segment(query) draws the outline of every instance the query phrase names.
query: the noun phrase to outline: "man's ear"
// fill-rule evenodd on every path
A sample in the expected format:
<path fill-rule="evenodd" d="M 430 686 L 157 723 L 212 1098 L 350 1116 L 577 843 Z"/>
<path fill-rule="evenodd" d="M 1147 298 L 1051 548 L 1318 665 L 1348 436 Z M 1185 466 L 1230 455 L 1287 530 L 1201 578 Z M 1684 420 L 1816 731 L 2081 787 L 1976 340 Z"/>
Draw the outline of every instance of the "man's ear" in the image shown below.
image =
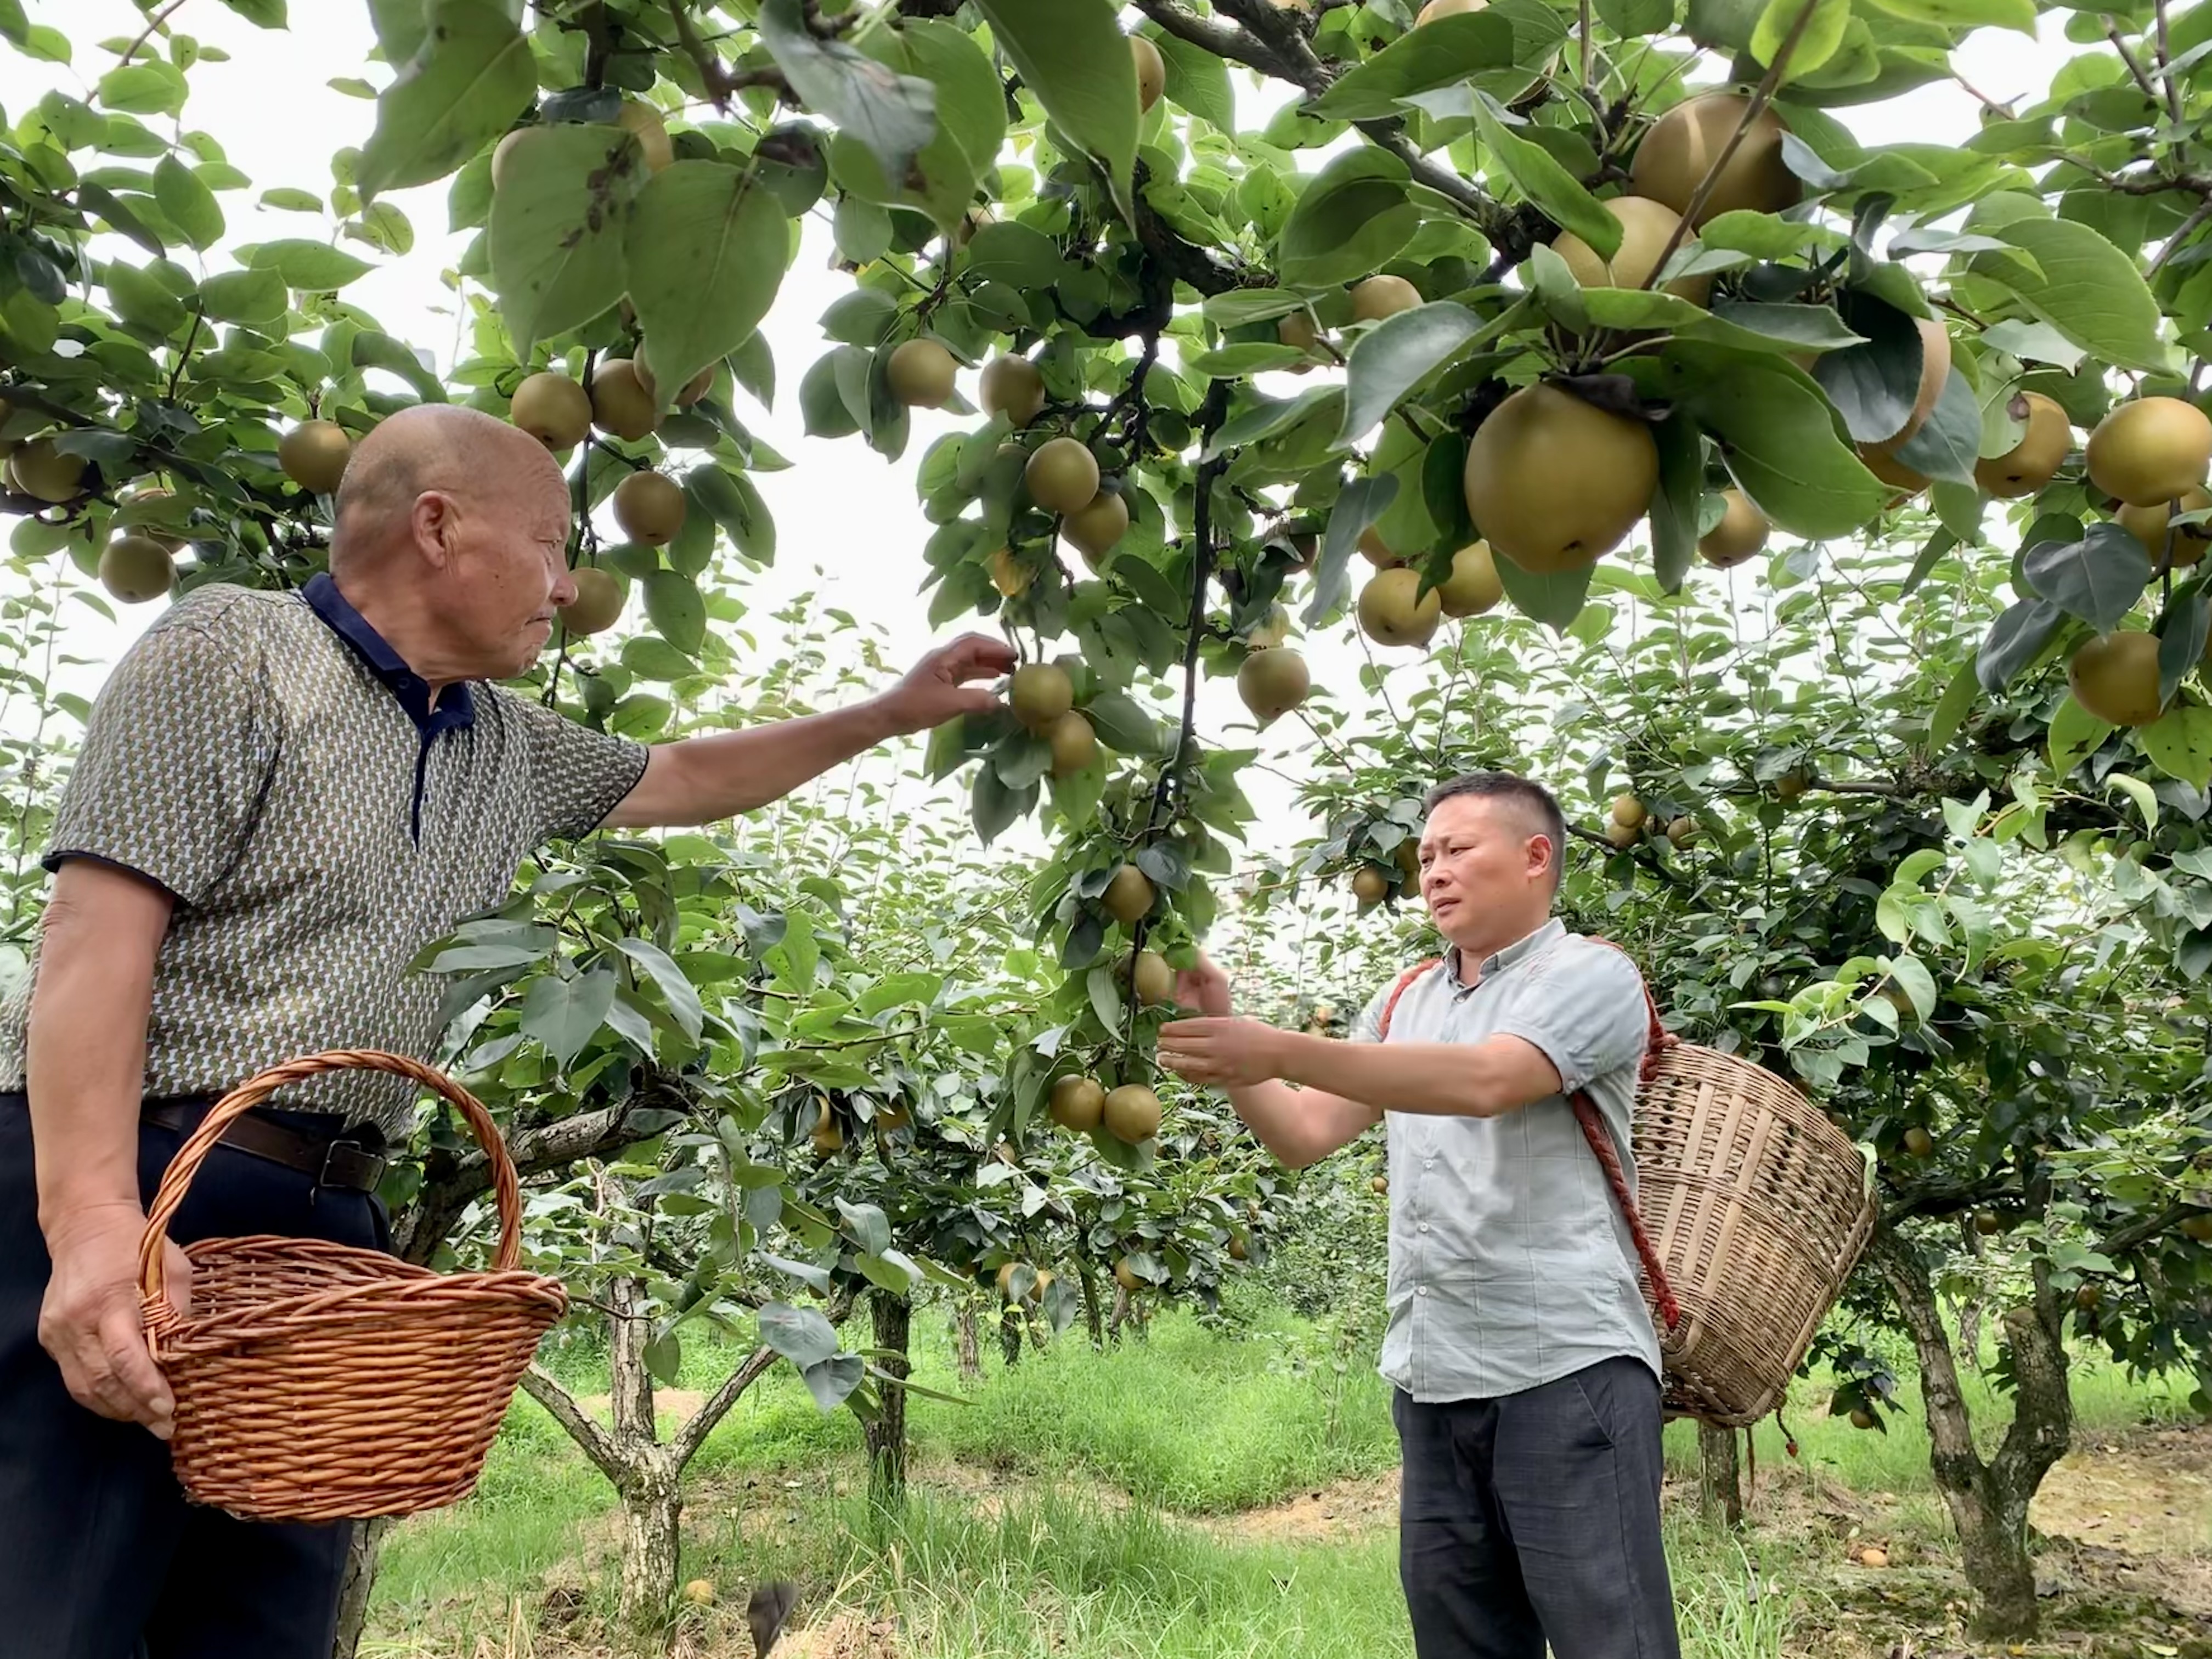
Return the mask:
<path fill-rule="evenodd" d="M 456 551 L 455 544 L 459 526 L 459 510 L 454 498 L 442 490 L 428 490 L 416 496 L 410 513 L 412 539 L 418 553 L 432 568 L 442 570 L 450 567 Z"/>

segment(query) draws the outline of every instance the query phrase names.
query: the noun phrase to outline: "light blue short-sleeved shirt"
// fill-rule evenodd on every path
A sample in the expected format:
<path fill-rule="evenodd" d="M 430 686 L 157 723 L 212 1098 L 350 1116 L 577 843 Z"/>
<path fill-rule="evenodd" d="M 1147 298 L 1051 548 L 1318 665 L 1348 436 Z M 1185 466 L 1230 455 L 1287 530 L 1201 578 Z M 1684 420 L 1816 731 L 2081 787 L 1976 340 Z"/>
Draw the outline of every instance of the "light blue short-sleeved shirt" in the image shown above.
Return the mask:
<path fill-rule="evenodd" d="M 1389 1314 L 1378 1369 L 1385 1378 L 1423 1403 L 1497 1397 L 1537 1387 L 1612 1357 L 1632 1356 L 1662 1371 L 1657 1334 L 1643 1296 L 1632 1234 L 1565 1093 L 1491 1119 L 1385 1112 L 1389 1182 Z M 1567 1091 L 1587 1088 L 1611 1133 L 1632 1194 L 1637 1186 L 1630 1137 L 1639 1069 L 1650 1036 L 1642 976 L 1622 951 L 1570 933 L 1556 917 L 1462 977 L 1456 951 L 1409 985 L 1394 1011 L 1387 1039 L 1379 1036 L 1388 987 L 1367 1005 L 1351 1036 L 1356 1042 L 1475 1043 L 1500 1034 L 1524 1038 L 1552 1060 Z"/>

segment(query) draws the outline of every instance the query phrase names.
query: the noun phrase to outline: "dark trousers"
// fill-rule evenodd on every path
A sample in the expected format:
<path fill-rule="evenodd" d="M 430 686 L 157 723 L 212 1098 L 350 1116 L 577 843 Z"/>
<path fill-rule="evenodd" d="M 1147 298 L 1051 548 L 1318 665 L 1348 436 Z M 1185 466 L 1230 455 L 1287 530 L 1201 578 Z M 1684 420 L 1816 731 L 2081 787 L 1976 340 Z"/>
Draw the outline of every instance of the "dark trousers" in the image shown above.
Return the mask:
<path fill-rule="evenodd" d="M 1419 1659 L 1542 1659 L 1547 1641 L 1554 1659 L 1679 1659 L 1680 1647 L 1660 1528 L 1662 1421 L 1657 1379 L 1640 1360 L 1614 1358 L 1522 1394 L 1428 1405 L 1395 1389 L 1392 1408 L 1403 1452 L 1401 1570 Z"/>
<path fill-rule="evenodd" d="M 253 1523 L 187 1503 L 171 1470 L 167 1446 L 138 1425 L 106 1420 L 73 1401 L 36 1331 L 51 1265 L 38 1223 L 29 1113 L 21 1095 L 0 1095 L 0 1659 L 329 1659 L 350 1526 Z M 261 1233 L 319 1238 L 364 1248 L 389 1249 L 386 1216 L 371 1194 L 316 1186 L 312 1176 L 219 1145 L 203 1164 L 170 1231 L 176 1243 Z M 142 1124 L 138 1160 L 143 1201 L 149 1202 L 183 1136 Z M 328 1134 L 331 1120 L 273 1111 L 264 1114 L 286 1126 Z"/>

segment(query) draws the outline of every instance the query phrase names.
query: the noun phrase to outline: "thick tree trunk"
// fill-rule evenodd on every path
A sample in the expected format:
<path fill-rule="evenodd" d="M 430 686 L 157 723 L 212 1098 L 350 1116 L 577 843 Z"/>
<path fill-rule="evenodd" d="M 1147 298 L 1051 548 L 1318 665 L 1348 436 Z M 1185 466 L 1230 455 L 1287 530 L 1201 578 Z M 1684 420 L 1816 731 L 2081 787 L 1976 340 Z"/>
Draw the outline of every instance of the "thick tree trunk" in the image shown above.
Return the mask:
<path fill-rule="evenodd" d="M 388 1516 L 354 1522 L 345 1572 L 343 1582 L 332 1659 L 355 1659 L 365 1628 L 381 1542 L 393 1522 Z"/>
<path fill-rule="evenodd" d="M 679 1566 L 682 1509 L 681 1473 L 665 1448 L 642 1449 L 621 1491 L 624 1527 L 617 1621 L 633 1638 L 650 1638 L 665 1626 L 676 1589 Z"/>
<path fill-rule="evenodd" d="M 1096 1275 L 1086 1262 L 1079 1267 L 1079 1273 L 1084 1294 L 1086 1322 L 1090 1340 L 1094 1350 L 1103 1351 L 1105 1345 L 1104 1319 Z"/>
<path fill-rule="evenodd" d="M 1741 1442 L 1737 1430 L 1700 1424 L 1698 1429 L 1701 1509 L 1707 1524 L 1734 1529 L 1741 1527 L 1743 1520 L 1743 1496 L 1741 1480 Z"/>
<path fill-rule="evenodd" d="M 1006 1366 L 1012 1367 L 1018 1363 L 1022 1352 L 1023 1320 L 1018 1306 L 1008 1303 L 1002 1308 L 1000 1317 L 1000 1334 L 1003 1358 Z"/>
<path fill-rule="evenodd" d="M 1976 1596 L 1973 1631 L 1982 1637 L 2021 1642 L 2035 1635 L 2039 1616 L 2033 1567 L 2027 1551 L 2027 1509 L 2042 1480 L 2068 1449 L 2071 1416 L 2058 1299 L 2048 1285 L 2046 1270 L 2037 1267 L 2033 1303 L 2007 1310 L 2002 1322 L 2016 1382 L 2014 1419 L 1995 1456 L 1985 1463 L 1976 1450 L 1953 1350 L 1925 1266 L 1914 1247 L 1885 1225 L 1877 1229 L 1868 1254 L 1893 1291 L 1914 1341 L 1921 1369 L 1933 1474 L 1955 1523 L 1966 1577 Z"/>
<path fill-rule="evenodd" d="M 907 1471 L 906 1390 L 888 1385 L 881 1389 L 882 1408 L 878 1419 L 863 1425 L 870 1461 L 870 1500 L 881 1508 L 897 1508 L 904 1503 Z M 886 1376 L 903 1380 L 910 1374 L 909 1350 L 911 1306 L 908 1297 L 878 1288 L 869 1292 L 875 1346 L 890 1355 L 878 1362 Z"/>
<path fill-rule="evenodd" d="M 956 1350 L 957 1373 L 963 1383 L 973 1385 L 981 1381 L 981 1370 L 976 1310 L 971 1302 L 963 1302 L 957 1311 L 955 1322 Z"/>
<path fill-rule="evenodd" d="M 1108 1325 L 1109 1335 L 1118 1343 L 1126 1326 L 1130 1322 L 1133 1309 L 1132 1301 L 1127 1290 L 1117 1282 Z"/>

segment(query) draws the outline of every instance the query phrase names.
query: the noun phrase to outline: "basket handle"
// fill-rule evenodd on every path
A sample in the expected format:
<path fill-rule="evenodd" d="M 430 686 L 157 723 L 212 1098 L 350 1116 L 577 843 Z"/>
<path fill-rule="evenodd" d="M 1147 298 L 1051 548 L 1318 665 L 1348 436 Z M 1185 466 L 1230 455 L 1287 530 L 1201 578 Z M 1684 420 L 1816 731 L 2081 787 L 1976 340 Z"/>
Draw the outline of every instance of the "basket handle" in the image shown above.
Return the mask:
<path fill-rule="evenodd" d="M 499 1130 L 485 1108 L 474 1096 L 437 1069 L 410 1058 L 377 1050 L 332 1050 L 293 1060 L 258 1073 L 219 1100 L 180 1148 L 163 1176 L 148 1216 L 141 1243 L 138 1274 L 144 1322 L 150 1335 L 175 1324 L 177 1316 L 167 1294 L 164 1247 L 167 1229 L 202 1162 L 233 1121 L 283 1089 L 318 1075 L 349 1069 L 378 1070 L 406 1077 L 432 1090 L 459 1108 L 484 1152 L 490 1169 L 501 1225 L 494 1268 L 503 1273 L 517 1267 L 520 1253 L 519 1179 Z"/>

